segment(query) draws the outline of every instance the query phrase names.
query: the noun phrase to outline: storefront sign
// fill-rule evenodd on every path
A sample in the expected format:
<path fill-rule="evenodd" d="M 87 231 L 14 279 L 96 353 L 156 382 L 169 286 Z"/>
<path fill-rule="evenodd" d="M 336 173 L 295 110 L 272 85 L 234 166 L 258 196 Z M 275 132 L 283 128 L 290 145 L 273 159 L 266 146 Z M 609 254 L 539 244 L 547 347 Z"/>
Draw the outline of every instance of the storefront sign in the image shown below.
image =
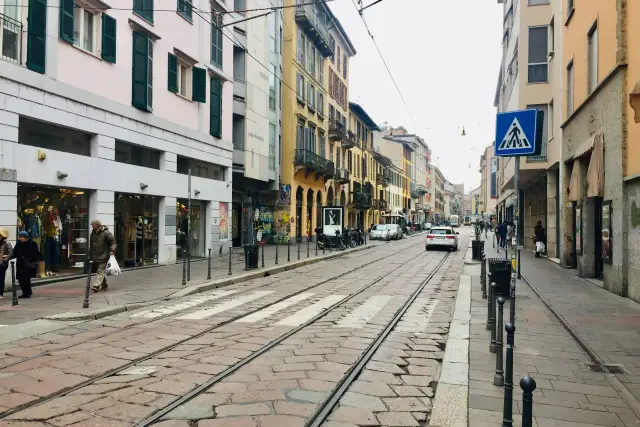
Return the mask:
<path fill-rule="evenodd" d="M 581 205 L 575 205 L 575 216 L 574 220 L 575 226 L 575 237 L 576 255 L 582 255 L 582 222 L 581 209 Z"/>
<path fill-rule="evenodd" d="M 602 211 L 602 215 L 601 219 L 602 229 L 601 243 L 602 247 L 602 258 L 604 262 L 611 263 L 612 261 L 612 242 L 611 237 L 612 233 L 611 226 L 611 214 L 612 206 L 611 201 L 603 202 Z"/>
<path fill-rule="evenodd" d="M 323 213 L 322 211 L 323 219 L 323 234 L 327 236 L 335 236 L 337 230 L 342 234 L 344 215 L 344 207 L 323 207 Z"/>

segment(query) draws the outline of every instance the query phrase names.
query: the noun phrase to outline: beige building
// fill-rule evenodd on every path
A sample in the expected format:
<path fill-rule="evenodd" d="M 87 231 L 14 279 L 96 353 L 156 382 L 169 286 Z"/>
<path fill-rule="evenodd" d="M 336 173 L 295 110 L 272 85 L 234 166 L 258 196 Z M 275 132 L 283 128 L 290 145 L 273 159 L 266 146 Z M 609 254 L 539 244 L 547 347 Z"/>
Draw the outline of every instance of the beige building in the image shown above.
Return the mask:
<path fill-rule="evenodd" d="M 514 0 L 499 0 L 503 8 L 503 53 L 494 104 L 499 112 L 534 108 L 543 111 L 545 123 L 542 138 L 543 143 L 540 155 L 517 158 L 502 158 L 498 160 L 496 183 L 496 212 L 499 220 L 514 220 L 514 176 L 516 161 L 519 165 L 519 186 L 520 190 L 518 236 L 527 249 L 533 249 L 533 226 L 540 220 L 547 230 L 547 251 L 549 256 L 555 258 L 560 252 L 560 219 L 557 213 L 562 202 L 562 194 L 559 190 L 560 177 L 563 169 L 561 158 L 561 129 L 563 94 L 561 39 L 564 21 L 562 13 L 563 0 L 531 0 L 525 3 Z"/>
<path fill-rule="evenodd" d="M 494 146 L 492 145 L 486 147 L 480 161 L 481 184 L 479 190 L 479 210 L 478 214 L 484 214 L 487 218 L 496 217 L 497 186 L 497 179 L 498 159 L 494 155 Z"/>

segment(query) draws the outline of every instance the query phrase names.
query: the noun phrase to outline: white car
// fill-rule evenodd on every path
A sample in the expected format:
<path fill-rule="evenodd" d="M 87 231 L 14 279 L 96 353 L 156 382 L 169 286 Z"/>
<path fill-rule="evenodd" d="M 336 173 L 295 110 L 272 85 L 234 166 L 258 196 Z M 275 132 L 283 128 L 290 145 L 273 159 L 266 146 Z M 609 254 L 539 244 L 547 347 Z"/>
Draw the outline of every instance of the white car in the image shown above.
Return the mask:
<path fill-rule="evenodd" d="M 427 222 L 425 226 L 425 231 L 429 232 L 428 231 L 432 228 L 432 223 L 428 222 Z"/>
<path fill-rule="evenodd" d="M 458 251 L 458 237 L 459 233 L 454 231 L 452 227 L 444 226 L 431 227 L 426 237 L 425 248 L 427 251 L 432 248 L 443 248 L 448 249 L 451 251 Z"/>
<path fill-rule="evenodd" d="M 386 240 L 387 238 L 388 230 L 387 225 L 383 224 L 376 224 L 372 226 L 370 233 L 370 239 L 373 240 L 379 239 L 382 240 Z"/>

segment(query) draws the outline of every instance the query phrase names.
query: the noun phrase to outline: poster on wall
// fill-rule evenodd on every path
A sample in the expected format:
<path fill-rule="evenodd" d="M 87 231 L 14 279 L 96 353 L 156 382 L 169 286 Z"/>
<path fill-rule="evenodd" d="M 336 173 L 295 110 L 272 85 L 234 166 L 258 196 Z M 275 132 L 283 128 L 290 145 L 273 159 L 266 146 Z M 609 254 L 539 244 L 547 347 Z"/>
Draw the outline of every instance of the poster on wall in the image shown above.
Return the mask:
<path fill-rule="evenodd" d="M 612 252 L 611 229 L 611 201 L 603 202 L 602 211 L 602 222 L 601 220 L 602 228 L 601 244 L 602 246 L 602 258 L 604 262 L 608 263 L 612 263 Z"/>
<path fill-rule="evenodd" d="M 335 236 L 337 231 L 342 232 L 344 216 L 344 207 L 322 207 L 323 227 L 323 234 L 327 236 Z"/>
<path fill-rule="evenodd" d="M 576 204 L 575 211 L 575 219 L 574 217 L 575 225 L 575 235 L 576 255 L 582 255 L 582 225 L 581 206 Z"/>
<path fill-rule="evenodd" d="M 228 213 L 228 203 L 222 201 L 219 206 L 220 216 L 220 222 L 219 226 L 220 234 L 220 240 L 226 240 L 229 238 L 228 227 L 229 222 Z"/>

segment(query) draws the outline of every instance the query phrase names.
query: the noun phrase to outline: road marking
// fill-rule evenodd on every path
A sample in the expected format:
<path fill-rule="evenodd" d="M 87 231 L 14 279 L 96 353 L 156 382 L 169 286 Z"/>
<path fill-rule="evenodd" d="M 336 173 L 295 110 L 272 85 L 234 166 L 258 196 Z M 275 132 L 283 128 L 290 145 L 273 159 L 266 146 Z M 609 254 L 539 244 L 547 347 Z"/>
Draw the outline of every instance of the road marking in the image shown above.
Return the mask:
<path fill-rule="evenodd" d="M 0 325 L 0 327 L 6 327 L 10 325 L 8 325 Z"/>
<path fill-rule="evenodd" d="M 377 295 L 371 297 L 342 319 L 336 324 L 336 327 L 341 328 L 362 328 L 367 323 L 391 300 L 392 296 L 386 295 Z"/>
<path fill-rule="evenodd" d="M 155 366 L 133 366 L 133 367 L 117 373 L 116 375 L 148 375 L 152 374 L 157 371 L 157 367 Z"/>
<path fill-rule="evenodd" d="M 174 305 L 161 307 L 156 308 L 139 312 L 132 315 L 131 318 L 135 318 L 139 317 L 146 318 L 150 318 L 150 319 L 159 317 L 195 307 L 209 301 L 218 299 L 237 293 L 237 290 L 219 290 L 221 291 L 216 291 L 210 294 L 199 296 Z"/>
<path fill-rule="evenodd" d="M 432 315 L 439 300 L 431 300 L 427 298 L 416 298 L 416 299 L 411 306 L 403 316 L 396 328 L 397 331 L 404 332 L 424 332 L 428 326 Z"/>
<path fill-rule="evenodd" d="M 276 323 L 276 326 L 291 326 L 295 327 L 300 325 L 307 321 L 313 317 L 347 296 L 343 295 L 330 295 L 309 306 L 304 308 L 282 320 Z"/>
<path fill-rule="evenodd" d="M 238 323 L 253 323 L 266 318 L 282 310 L 300 302 L 316 294 L 313 293 L 301 293 L 264 309 L 257 312 L 244 317 L 236 321 Z"/>
<path fill-rule="evenodd" d="M 242 296 L 206 309 L 199 310 L 177 318 L 183 320 L 200 320 L 208 318 L 214 315 L 237 307 L 275 292 L 273 291 L 259 291 L 251 294 Z"/>

